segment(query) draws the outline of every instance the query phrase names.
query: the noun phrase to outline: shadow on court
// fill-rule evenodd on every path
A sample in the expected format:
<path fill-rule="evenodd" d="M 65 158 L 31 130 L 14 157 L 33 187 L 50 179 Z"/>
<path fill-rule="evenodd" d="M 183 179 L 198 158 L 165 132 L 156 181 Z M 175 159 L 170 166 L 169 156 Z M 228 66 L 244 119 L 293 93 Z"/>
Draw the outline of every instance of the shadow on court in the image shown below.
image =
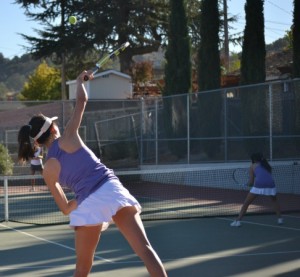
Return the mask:
<path fill-rule="evenodd" d="M 289 214 L 284 216 L 285 224 L 281 226 L 276 225 L 276 218 L 272 215 L 266 216 L 245 216 L 242 227 L 234 228 L 228 226 L 233 218 L 206 218 L 183 220 L 146 221 L 145 224 L 149 239 L 163 261 L 168 273 L 169 277 L 196 277 L 201 276 L 210 277 L 237 276 L 241 277 L 256 276 L 296 277 L 300 276 L 300 214 L 294 215 Z M 39 227 L 8 222 L 0 224 L 1 249 L 0 254 L 0 276 L 55 276 L 59 277 L 72 276 L 75 262 L 75 256 L 73 230 L 66 225 L 47 226 Z M 90 276 L 123 277 L 138 277 L 149 276 L 142 263 L 134 254 L 116 227 L 112 224 L 109 229 L 102 234 L 95 258 L 93 269 Z"/>

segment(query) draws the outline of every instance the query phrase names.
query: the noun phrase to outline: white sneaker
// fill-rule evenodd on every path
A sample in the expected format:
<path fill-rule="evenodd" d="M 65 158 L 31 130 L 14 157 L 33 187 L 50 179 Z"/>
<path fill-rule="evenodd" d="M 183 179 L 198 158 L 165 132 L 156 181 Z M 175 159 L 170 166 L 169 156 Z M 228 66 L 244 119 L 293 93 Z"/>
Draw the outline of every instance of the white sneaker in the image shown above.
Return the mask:
<path fill-rule="evenodd" d="M 232 227 L 240 227 L 241 226 L 241 222 L 237 220 L 233 221 L 230 225 Z"/>
<path fill-rule="evenodd" d="M 283 223 L 283 218 L 278 218 L 277 223 L 279 224 L 277 225 L 282 225 Z"/>

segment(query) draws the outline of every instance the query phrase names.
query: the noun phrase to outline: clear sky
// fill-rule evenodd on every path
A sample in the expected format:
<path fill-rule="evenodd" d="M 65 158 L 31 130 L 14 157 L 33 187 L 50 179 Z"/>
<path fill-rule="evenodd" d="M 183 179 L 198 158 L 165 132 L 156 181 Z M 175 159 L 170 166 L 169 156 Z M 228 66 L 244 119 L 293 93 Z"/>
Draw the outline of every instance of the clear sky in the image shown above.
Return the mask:
<path fill-rule="evenodd" d="M 22 46 L 27 44 L 18 33 L 35 36 L 34 29 L 40 29 L 39 25 L 35 22 L 31 21 L 24 15 L 24 11 L 19 5 L 13 4 L 14 0 L 1 0 L 0 19 L 1 32 L 0 47 L 0 51 L 5 57 L 10 59 L 14 57 L 23 55 L 26 52 Z M 289 30 L 292 24 L 293 12 L 293 0 L 265 0 L 264 8 L 265 12 L 265 39 L 267 44 L 268 44 L 284 36 L 286 31 Z M 245 23 L 244 8 L 245 0 L 227 0 L 228 4 L 228 13 L 231 15 L 238 15 L 238 20 L 232 27 L 230 34 L 243 31 Z M 230 51 L 238 51 L 241 49 L 230 46 Z"/>

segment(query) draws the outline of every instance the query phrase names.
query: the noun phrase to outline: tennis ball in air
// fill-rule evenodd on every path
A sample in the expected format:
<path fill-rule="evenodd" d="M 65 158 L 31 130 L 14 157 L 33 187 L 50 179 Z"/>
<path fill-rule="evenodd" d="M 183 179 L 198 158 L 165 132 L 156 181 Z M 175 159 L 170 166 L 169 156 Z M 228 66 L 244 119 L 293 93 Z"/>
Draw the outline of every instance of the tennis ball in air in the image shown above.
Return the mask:
<path fill-rule="evenodd" d="M 75 23 L 76 25 L 77 20 L 78 19 L 74 16 L 70 16 L 69 19 L 69 23 L 74 25 Z"/>

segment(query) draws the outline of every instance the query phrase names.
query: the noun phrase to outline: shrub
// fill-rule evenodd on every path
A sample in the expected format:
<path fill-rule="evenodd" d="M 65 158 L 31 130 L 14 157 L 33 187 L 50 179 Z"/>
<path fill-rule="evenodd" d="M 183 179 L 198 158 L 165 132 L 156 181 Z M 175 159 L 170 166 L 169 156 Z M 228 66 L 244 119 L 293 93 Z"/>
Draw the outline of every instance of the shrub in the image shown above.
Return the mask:
<path fill-rule="evenodd" d="M 0 174 L 5 175 L 12 175 L 13 173 L 13 166 L 14 164 L 12 159 L 10 155 L 9 154 L 8 150 L 4 145 L 0 144 Z"/>

